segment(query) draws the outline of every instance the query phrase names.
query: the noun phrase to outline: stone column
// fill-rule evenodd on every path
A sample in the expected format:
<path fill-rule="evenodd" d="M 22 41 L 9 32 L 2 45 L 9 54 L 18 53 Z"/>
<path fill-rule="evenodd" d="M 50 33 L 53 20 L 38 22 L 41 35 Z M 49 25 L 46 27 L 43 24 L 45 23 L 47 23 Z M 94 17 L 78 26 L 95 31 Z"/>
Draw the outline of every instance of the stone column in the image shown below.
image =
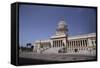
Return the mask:
<path fill-rule="evenodd" d="M 62 39 L 61 41 L 61 48 L 62 46 Z"/>
<path fill-rule="evenodd" d="M 55 41 L 55 47 L 57 47 L 57 41 Z"/>
<path fill-rule="evenodd" d="M 93 46 L 92 43 L 91 39 L 88 39 L 88 46 Z"/>
<path fill-rule="evenodd" d="M 57 48 L 58 46 L 58 39 L 57 41 Z"/>

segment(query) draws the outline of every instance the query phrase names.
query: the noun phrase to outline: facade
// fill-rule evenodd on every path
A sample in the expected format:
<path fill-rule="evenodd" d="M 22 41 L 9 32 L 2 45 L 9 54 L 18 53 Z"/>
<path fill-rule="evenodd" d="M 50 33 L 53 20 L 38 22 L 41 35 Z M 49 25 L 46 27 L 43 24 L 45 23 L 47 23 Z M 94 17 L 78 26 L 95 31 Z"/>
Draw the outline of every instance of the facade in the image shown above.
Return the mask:
<path fill-rule="evenodd" d="M 58 23 L 58 26 L 57 26 L 55 35 L 50 37 L 50 39 L 46 40 L 38 40 L 33 43 L 34 47 L 33 52 L 36 53 L 42 54 L 40 53 L 45 54 L 50 54 L 48 53 L 52 54 L 50 53 L 59 54 L 77 54 L 92 55 L 96 55 L 96 33 L 91 33 L 82 35 L 72 36 L 68 36 L 68 25 L 66 24 L 64 19 L 60 19 L 62 20 Z"/>

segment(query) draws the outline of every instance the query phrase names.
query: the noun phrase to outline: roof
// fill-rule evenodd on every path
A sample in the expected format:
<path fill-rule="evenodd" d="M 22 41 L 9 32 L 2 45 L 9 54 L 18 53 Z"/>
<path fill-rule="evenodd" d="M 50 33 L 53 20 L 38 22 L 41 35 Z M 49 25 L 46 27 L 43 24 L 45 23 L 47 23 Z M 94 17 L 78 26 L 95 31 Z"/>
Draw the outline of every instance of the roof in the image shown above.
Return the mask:
<path fill-rule="evenodd" d="M 96 33 L 90 33 L 88 34 L 79 35 L 73 36 L 68 36 L 68 40 L 77 39 L 83 38 L 96 37 Z M 44 42 L 50 42 L 50 39 L 46 40 L 39 40 L 35 41 L 35 43 Z M 59 36 L 52 36 L 51 38 L 64 37 L 66 37 L 66 35 L 63 35 Z"/>
<path fill-rule="evenodd" d="M 88 34 L 78 35 L 74 36 L 70 36 L 69 35 L 68 40 L 74 39 L 85 38 L 92 37 L 96 37 L 96 33 L 90 33 Z"/>

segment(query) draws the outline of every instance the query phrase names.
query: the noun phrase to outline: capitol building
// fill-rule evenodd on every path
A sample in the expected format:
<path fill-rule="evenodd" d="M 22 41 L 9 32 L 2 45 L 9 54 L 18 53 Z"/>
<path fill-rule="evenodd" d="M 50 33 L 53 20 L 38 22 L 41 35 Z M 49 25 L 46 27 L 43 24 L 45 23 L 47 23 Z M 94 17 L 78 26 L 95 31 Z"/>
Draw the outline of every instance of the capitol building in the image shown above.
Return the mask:
<path fill-rule="evenodd" d="M 68 30 L 69 32 L 68 26 L 65 21 L 66 20 L 62 19 L 58 22 L 58 25 L 57 25 L 55 34 L 52 36 L 47 40 L 38 40 L 34 42 L 33 43 L 34 47 L 33 49 L 33 53 L 42 54 L 77 54 L 90 55 L 94 55 L 95 57 L 96 53 L 96 33 L 82 34 L 84 35 L 69 36 L 68 34 Z"/>

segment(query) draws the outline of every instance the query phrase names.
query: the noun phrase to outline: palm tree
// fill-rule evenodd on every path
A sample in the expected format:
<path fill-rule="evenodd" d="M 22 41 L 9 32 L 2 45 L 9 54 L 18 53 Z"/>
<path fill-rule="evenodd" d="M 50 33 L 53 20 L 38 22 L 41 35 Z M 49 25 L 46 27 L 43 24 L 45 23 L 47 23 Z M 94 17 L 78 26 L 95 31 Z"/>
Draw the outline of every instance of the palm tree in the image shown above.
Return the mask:
<path fill-rule="evenodd" d="M 34 47 L 35 46 L 31 46 L 32 50 Z"/>
<path fill-rule="evenodd" d="M 32 43 L 27 43 L 26 45 L 27 47 L 32 45 L 30 44 Z"/>

